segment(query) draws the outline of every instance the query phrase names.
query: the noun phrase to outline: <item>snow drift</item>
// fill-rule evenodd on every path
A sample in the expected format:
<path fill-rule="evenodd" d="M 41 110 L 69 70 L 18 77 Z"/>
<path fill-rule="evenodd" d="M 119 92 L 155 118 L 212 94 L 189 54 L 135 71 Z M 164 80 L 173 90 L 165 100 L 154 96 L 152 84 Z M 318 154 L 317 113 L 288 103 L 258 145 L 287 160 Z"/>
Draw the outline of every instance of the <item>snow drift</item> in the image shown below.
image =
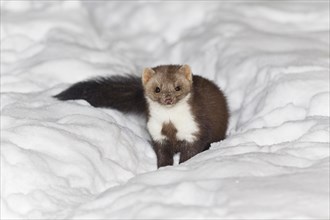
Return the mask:
<path fill-rule="evenodd" d="M 256 3 L 202 2 L 157 2 L 1 1 L 1 219 L 69 219 L 192 218 L 235 219 L 239 218 L 262 219 L 286 219 L 290 218 L 329 219 L 329 2 L 260 2 Z M 142 119 L 109 109 L 94 108 L 83 100 L 62 102 L 51 97 L 74 83 L 92 77 L 127 73 L 140 75 L 143 67 L 170 63 L 191 65 L 194 73 L 213 80 L 224 90 L 230 106 L 231 116 L 227 140 L 213 144 L 210 149 L 179 165 L 156 169 L 156 157 L 148 141 L 149 137 Z"/>

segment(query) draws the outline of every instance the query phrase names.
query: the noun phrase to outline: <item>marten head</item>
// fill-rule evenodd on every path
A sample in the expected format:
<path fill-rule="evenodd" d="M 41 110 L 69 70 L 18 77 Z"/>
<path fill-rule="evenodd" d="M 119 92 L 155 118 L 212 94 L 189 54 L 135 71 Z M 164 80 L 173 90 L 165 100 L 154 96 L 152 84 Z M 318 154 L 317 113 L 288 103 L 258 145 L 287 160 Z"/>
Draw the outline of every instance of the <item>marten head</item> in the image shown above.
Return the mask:
<path fill-rule="evenodd" d="M 164 65 L 151 68 L 145 68 L 142 77 L 142 81 L 144 88 L 146 96 L 153 101 L 157 102 L 162 105 L 170 107 L 176 104 L 190 93 L 192 86 L 192 75 L 191 68 L 186 64 L 184 65 Z"/>

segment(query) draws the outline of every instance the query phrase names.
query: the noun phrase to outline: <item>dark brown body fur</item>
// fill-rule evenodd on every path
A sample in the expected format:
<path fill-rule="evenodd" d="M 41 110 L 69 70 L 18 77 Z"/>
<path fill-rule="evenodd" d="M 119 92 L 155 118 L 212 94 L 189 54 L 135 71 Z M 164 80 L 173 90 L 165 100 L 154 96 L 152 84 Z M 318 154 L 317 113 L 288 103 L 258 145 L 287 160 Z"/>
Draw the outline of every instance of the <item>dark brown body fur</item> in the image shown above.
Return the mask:
<path fill-rule="evenodd" d="M 164 124 L 163 123 L 162 134 L 168 137 L 166 141 L 153 143 L 154 149 L 157 155 L 158 161 L 158 167 L 173 165 L 173 155 L 180 152 L 180 159 L 179 164 L 189 159 L 199 153 L 208 149 L 209 149 L 211 143 L 225 139 L 228 122 L 229 114 L 226 100 L 224 95 L 214 83 L 204 78 L 195 75 L 193 78 L 193 84 L 191 92 L 191 97 L 188 102 L 190 103 L 192 112 L 200 130 L 196 135 L 197 139 L 192 143 L 185 141 L 177 140 L 176 135 L 177 131 L 172 123 Z"/>

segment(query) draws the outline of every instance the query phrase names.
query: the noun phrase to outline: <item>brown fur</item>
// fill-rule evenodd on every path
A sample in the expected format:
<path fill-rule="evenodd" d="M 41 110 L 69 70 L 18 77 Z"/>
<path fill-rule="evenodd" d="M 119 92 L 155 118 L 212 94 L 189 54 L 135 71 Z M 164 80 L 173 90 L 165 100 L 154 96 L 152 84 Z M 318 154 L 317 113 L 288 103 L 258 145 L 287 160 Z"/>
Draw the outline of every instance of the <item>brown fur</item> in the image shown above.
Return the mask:
<path fill-rule="evenodd" d="M 167 123 L 164 123 L 162 128 L 161 133 L 165 136 L 170 140 L 175 140 L 176 138 L 177 129 L 174 126 L 171 122 Z"/>
<path fill-rule="evenodd" d="M 210 143 L 219 141 L 225 138 L 226 130 L 227 130 L 229 114 L 226 99 L 224 95 L 218 87 L 212 82 L 206 79 L 199 76 L 193 76 L 193 82 L 192 97 L 190 101 L 192 108 L 193 113 L 198 123 L 201 127 L 201 136 L 207 137 Z"/>

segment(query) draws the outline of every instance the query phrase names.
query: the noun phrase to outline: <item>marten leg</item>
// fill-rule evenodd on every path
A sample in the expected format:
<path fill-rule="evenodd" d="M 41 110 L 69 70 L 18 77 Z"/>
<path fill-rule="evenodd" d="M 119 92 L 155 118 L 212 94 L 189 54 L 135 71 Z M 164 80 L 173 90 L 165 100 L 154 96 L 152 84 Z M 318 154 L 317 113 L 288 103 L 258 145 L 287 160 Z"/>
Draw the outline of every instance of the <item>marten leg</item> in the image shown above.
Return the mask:
<path fill-rule="evenodd" d="M 153 147 L 157 157 L 157 164 L 158 168 L 165 166 L 172 165 L 173 165 L 173 159 L 174 153 L 172 147 L 169 142 L 164 140 L 165 141 L 160 142 L 156 141 L 153 142 Z"/>
<path fill-rule="evenodd" d="M 202 143 L 201 141 L 197 141 L 193 142 L 192 143 L 183 141 L 180 146 L 180 159 L 179 163 L 182 163 L 199 153 L 205 150 L 206 146 L 206 143 Z"/>

